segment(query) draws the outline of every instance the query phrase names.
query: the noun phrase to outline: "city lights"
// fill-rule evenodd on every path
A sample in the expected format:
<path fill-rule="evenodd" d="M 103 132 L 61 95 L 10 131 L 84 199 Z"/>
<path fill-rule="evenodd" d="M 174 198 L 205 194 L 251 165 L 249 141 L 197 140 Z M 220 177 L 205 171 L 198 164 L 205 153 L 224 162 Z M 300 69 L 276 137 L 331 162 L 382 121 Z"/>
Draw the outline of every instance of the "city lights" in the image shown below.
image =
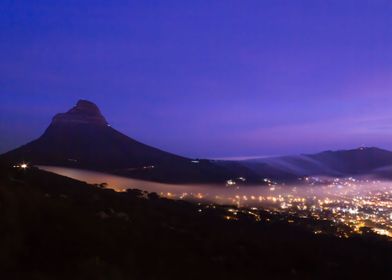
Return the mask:
<path fill-rule="evenodd" d="M 366 179 L 362 180 L 351 178 L 342 178 L 324 179 L 308 177 L 303 179 L 304 185 L 288 186 L 282 186 L 267 178 L 263 180 L 268 184 L 267 188 L 259 186 L 260 193 L 253 193 L 245 187 L 232 189 L 232 195 L 222 194 L 213 196 L 208 193 L 199 192 L 182 194 L 167 193 L 166 197 L 174 199 L 185 199 L 203 201 L 208 201 L 219 204 L 233 203 L 239 209 L 229 208 L 228 214 L 223 218 L 233 220 L 233 215 L 238 220 L 238 214 L 242 213 L 254 217 L 256 221 L 262 220 L 256 209 L 279 214 L 286 214 L 298 217 L 309 218 L 319 221 L 328 221 L 334 224 L 337 230 L 336 235 L 346 238 L 353 234 L 363 234 L 368 228 L 375 234 L 392 237 L 392 183 Z M 314 233 L 319 235 L 324 231 L 315 228 Z M 234 185 L 234 181 L 229 180 L 226 185 Z M 288 219 L 287 223 L 294 223 L 293 219 Z"/>

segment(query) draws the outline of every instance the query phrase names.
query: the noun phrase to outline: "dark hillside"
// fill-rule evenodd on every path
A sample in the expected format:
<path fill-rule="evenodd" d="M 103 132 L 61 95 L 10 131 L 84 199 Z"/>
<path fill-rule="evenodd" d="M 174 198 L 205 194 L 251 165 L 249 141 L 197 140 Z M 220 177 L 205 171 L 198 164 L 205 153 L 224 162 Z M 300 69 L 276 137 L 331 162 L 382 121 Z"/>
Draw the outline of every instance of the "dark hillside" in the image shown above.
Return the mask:
<path fill-rule="evenodd" d="M 147 194 L 136 190 L 120 193 L 90 185 L 67 178 L 34 169 L 19 170 L 2 167 L 0 179 L 0 272 L 8 279 L 211 279 L 248 279 L 252 278 L 279 279 L 309 279 L 364 278 L 368 276 L 374 279 L 387 275 L 391 276 L 392 247 L 390 242 L 372 236 L 342 239 L 326 235 L 313 235 L 307 225 L 289 225 L 280 215 L 272 216 L 260 210 L 260 215 L 271 219 L 258 221 L 244 214 L 236 221 L 223 219 L 228 210 L 226 206 L 214 207 L 158 198 L 155 194 Z M 309 226 L 315 221 L 307 220 Z"/>

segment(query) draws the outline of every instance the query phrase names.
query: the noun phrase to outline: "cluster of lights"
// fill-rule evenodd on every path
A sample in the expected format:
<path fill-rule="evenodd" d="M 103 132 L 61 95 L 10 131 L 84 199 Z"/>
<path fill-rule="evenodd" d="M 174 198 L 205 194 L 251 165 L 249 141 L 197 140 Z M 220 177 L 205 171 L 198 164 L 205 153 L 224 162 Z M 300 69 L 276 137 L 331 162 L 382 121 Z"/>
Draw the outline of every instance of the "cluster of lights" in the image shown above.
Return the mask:
<path fill-rule="evenodd" d="M 154 165 L 150 165 L 148 166 L 143 166 L 143 169 L 152 169 L 156 167 Z"/>
<path fill-rule="evenodd" d="M 294 216 L 319 220 L 329 221 L 336 225 L 338 236 L 347 237 L 354 233 L 359 234 L 369 230 L 377 234 L 392 237 L 392 185 L 383 184 L 379 181 L 361 180 L 350 178 L 344 179 L 336 178 L 328 181 L 318 178 L 308 178 L 303 179 L 306 188 L 285 186 L 281 186 L 269 179 L 264 180 L 268 185 L 267 192 L 262 195 L 242 194 L 235 187 L 233 196 L 212 196 L 207 193 L 183 193 L 179 194 L 167 193 L 161 193 L 162 196 L 174 199 L 183 199 L 205 201 L 212 201 L 222 204 L 232 203 L 238 207 L 237 209 L 229 209 L 224 218 L 228 220 L 237 220 L 239 211 L 246 211 L 242 214 L 253 216 L 257 222 L 260 218 L 254 206 L 260 206 L 266 211 L 280 214 L 285 213 Z M 228 180 L 226 185 L 235 185 L 235 180 Z M 313 233 L 320 234 L 322 230 L 317 229 Z"/>
<path fill-rule="evenodd" d="M 14 168 L 26 169 L 30 166 L 26 163 L 19 163 L 21 164 L 13 165 Z"/>
<path fill-rule="evenodd" d="M 230 179 L 231 180 L 227 180 L 226 182 L 226 186 L 232 186 L 236 185 L 236 182 L 235 181 Z"/>

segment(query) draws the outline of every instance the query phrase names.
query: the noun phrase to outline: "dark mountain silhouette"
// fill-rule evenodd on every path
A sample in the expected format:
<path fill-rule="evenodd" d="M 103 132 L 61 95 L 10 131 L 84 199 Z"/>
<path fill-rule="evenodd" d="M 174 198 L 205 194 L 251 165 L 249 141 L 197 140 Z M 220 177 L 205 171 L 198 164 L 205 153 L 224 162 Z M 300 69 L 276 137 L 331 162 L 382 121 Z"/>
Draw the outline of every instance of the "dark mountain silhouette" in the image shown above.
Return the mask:
<path fill-rule="evenodd" d="M 311 155 L 286 156 L 238 161 L 226 161 L 194 160 L 163 151 L 139 142 L 111 128 L 99 109 L 94 103 L 81 99 L 72 109 L 65 113 L 57 114 L 41 137 L 21 147 L 0 156 L 0 160 L 13 164 L 24 161 L 37 165 L 53 165 L 102 171 L 129 177 L 162 182 L 179 183 L 223 183 L 227 180 L 245 177 L 248 183 L 260 183 L 265 178 L 270 178 L 282 182 L 288 182 L 297 181 L 298 177 L 311 176 L 334 176 L 338 177 L 372 175 L 384 178 L 392 178 L 392 152 L 376 148 L 362 148 L 340 151 L 328 151 Z"/>
<path fill-rule="evenodd" d="M 51 165 L 90 169 L 124 175 L 131 177 L 164 182 L 211 182 L 222 183 L 236 176 L 242 176 L 241 172 L 231 171 L 208 160 L 200 160 L 196 161 L 157 149 L 134 140 L 110 127 L 98 108 L 94 103 L 84 100 L 80 100 L 75 107 L 65 113 L 57 114 L 53 119 L 50 125 L 41 137 L 21 147 L 2 155 L 1 159 L 11 163 L 16 163 L 24 161 L 37 165 Z"/>
<path fill-rule="evenodd" d="M 257 159 L 242 161 L 242 165 L 252 170 L 261 176 L 265 176 L 272 175 L 271 178 L 296 178 L 306 176 L 333 176 L 340 177 L 364 175 L 371 175 L 379 177 L 390 177 L 389 172 L 392 168 L 392 152 L 374 147 L 362 147 L 357 149 L 336 151 L 328 151 L 316 154 L 310 155 L 289 156 Z"/>

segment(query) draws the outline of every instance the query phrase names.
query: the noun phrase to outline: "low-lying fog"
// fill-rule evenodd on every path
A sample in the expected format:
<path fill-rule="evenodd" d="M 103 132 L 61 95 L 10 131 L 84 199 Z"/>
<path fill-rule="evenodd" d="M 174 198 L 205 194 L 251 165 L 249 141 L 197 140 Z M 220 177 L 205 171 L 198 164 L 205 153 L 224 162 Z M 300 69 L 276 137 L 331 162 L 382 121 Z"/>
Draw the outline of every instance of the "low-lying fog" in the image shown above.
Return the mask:
<path fill-rule="evenodd" d="M 108 187 L 118 191 L 123 191 L 130 188 L 151 192 L 155 192 L 163 196 L 172 198 L 197 199 L 201 199 L 221 204 L 241 201 L 241 205 L 252 205 L 270 201 L 275 202 L 280 196 L 285 197 L 291 197 L 319 199 L 327 199 L 352 198 L 358 196 L 365 196 L 385 194 L 392 193 L 392 183 L 387 181 L 382 181 L 366 179 L 357 180 L 353 178 L 340 179 L 332 178 L 325 178 L 321 179 L 309 178 L 309 180 L 289 185 L 274 185 L 272 182 L 269 186 L 265 185 L 251 185 L 236 186 L 192 184 L 166 184 L 122 177 L 110 174 L 84 170 L 60 167 L 46 166 L 40 166 L 41 169 L 79 180 L 92 184 L 97 184 L 106 183 Z"/>
<path fill-rule="evenodd" d="M 164 197 L 175 199 L 183 199 L 201 202 L 211 202 L 219 204 L 233 205 L 250 208 L 250 210 L 256 210 L 260 208 L 269 211 L 283 212 L 303 218 L 311 217 L 317 220 L 328 220 L 338 225 L 344 224 L 356 233 L 361 233 L 363 228 L 371 228 L 375 233 L 392 237 L 392 182 L 361 178 L 320 178 L 314 177 L 304 178 L 295 185 L 278 185 L 265 178 L 267 185 L 252 186 L 224 185 L 186 185 L 164 184 L 127 178 L 96 172 L 59 167 L 40 166 L 45 170 L 93 184 L 99 184 L 106 183 L 108 187 L 112 188 L 118 191 L 123 191 L 128 188 L 144 190 L 150 192 L 155 192 Z M 319 234 L 320 230 L 314 233 Z"/>

